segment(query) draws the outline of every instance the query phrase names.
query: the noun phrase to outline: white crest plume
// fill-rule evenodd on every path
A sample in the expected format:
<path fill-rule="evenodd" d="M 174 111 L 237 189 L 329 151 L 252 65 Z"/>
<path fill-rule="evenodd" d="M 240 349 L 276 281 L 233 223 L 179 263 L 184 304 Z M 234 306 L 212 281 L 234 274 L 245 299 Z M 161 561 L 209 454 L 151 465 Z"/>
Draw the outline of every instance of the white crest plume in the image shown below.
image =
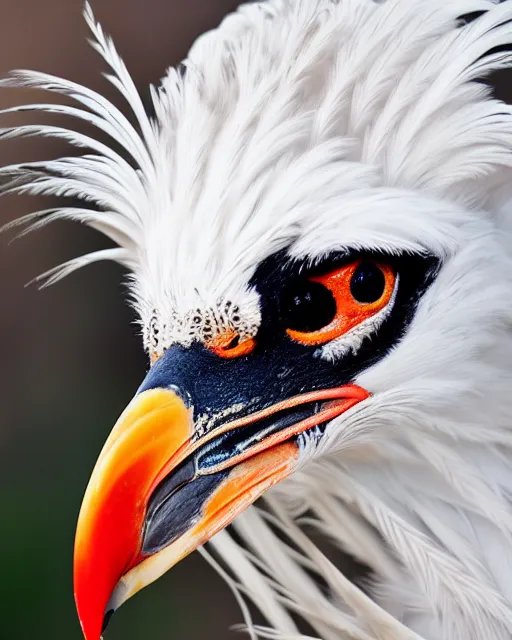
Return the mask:
<path fill-rule="evenodd" d="M 283 247 L 312 260 L 336 248 L 375 248 L 392 252 L 430 251 L 443 260 L 443 270 L 421 303 L 408 334 L 386 358 L 362 374 L 360 380 L 374 395 L 330 429 L 320 444 L 303 439 L 304 466 L 290 478 L 269 492 L 264 506 L 252 506 L 227 530 L 216 536 L 204 554 L 228 582 L 242 606 L 250 635 L 286 640 L 301 639 L 297 617 L 324 640 L 504 640 L 512 638 L 512 404 L 510 398 L 512 347 L 512 281 L 509 201 L 512 194 L 512 108 L 493 98 L 482 79 L 494 71 L 512 67 L 512 3 L 483 0 L 273 0 L 247 5 L 197 41 L 181 69 L 170 69 L 158 88 L 150 88 L 154 117 L 149 116 L 123 62 L 86 5 L 85 16 L 94 36 L 93 45 L 113 71 L 108 77 L 134 112 L 135 126 L 110 102 L 89 88 L 42 73 L 18 71 L 1 85 L 35 87 L 65 95 L 78 105 L 36 104 L 3 110 L 56 113 L 84 121 L 115 141 L 117 150 L 90 136 L 65 127 L 29 125 L 0 129 L 2 139 L 38 135 L 59 138 L 85 150 L 83 155 L 0 168 L 3 192 L 72 197 L 83 204 L 42 210 L 21 219 L 33 229 L 56 219 L 74 219 L 101 231 L 118 245 L 68 262 L 41 276 L 49 284 L 96 260 L 115 260 L 130 269 L 133 299 L 139 313 L 147 351 L 158 356 L 174 341 L 186 342 L 235 325 L 241 333 L 253 336 L 260 322 L 259 300 L 248 284 L 257 264 Z M 313 528 L 366 564 L 376 576 L 362 588 L 350 582 L 305 533 Z M 243 598 L 252 599 L 272 627 L 253 626 Z"/>

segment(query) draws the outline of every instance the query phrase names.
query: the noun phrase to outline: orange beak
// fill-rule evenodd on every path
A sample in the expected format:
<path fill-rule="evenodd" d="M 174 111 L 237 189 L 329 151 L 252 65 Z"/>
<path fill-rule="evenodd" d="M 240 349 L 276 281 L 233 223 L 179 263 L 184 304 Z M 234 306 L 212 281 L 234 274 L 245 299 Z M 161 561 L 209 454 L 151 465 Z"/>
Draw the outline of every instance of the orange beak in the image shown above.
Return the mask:
<path fill-rule="evenodd" d="M 74 586 L 77 609 L 86 640 L 99 640 L 105 621 L 127 599 L 153 581 L 227 525 L 266 490 L 293 472 L 301 458 L 297 435 L 311 428 L 327 422 L 369 396 L 366 391 L 354 385 L 340 387 L 296 396 L 250 415 L 218 426 L 200 436 L 193 420 L 192 411 L 176 393 L 167 389 L 152 389 L 139 393 L 121 416 L 108 439 L 97 462 L 84 497 L 76 533 L 74 565 Z M 308 414 L 305 408 L 314 406 Z"/>

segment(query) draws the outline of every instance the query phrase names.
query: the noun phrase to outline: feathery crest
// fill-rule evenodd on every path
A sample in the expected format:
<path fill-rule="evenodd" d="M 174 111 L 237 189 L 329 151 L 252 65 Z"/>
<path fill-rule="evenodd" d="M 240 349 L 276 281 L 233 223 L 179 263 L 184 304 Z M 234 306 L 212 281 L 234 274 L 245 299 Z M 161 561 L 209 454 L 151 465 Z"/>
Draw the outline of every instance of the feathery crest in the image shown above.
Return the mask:
<path fill-rule="evenodd" d="M 198 39 L 185 64 L 186 74 L 171 69 L 158 88 L 150 88 L 156 120 L 150 120 L 123 62 L 85 4 L 85 17 L 94 37 L 93 45 L 113 71 L 107 77 L 127 102 L 137 121 L 134 127 L 118 108 L 97 93 L 74 82 L 35 72 L 19 71 L 1 85 L 35 87 L 65 95 L 81 105 L 30 104 L 2 111 L 57 113 L 87 122 L 116 142 L 122 153 L 88 135 L 64 127 L 28 125 L 2 129 L 2 138 L 40 135 L 59 138 L 90 152 L 83 156 L 2 167 L 3 192 L 73 197 L 88 204 L 84 210 L 75 207 L 41 211 L 15 223 L 42 224 L 60 217 L 75 219 L 101 231 L 119 245 L 119 250 L 102 251 L 74 260 L 40 277 L 50 283 L 91 262 L 103 259 L 117 260 L 134 273 L 134 298 L 141 317 L 147 347 L 160 351 L 190 329 L 174 327 L 187 311 L 223 299 L 240 298 L 241 307 L 249 305 L 244 283 L 257 262 L 297 237 L 312 206 L 319 210 L 338 194 L 347 194 L 356 184 L 379 200 L 381 185 L 414 190 L 474 208 L 492 208 L 500 189 L 508 190 L 511 145 L 511 107 L 490 98 L 484 85 L 475 81 L 510 64 L 510 53 L 498 50 L 510 43 L 510 4 L 485 0 L 372 2 L 365 0 L 278 0 L 243 7 L 214 31 Z M 193 270 L 197 286 L 183 288 L 183 273 L 191 274 L 188 247 L 192 241 L 197 250 Z M 258 319 L 254 303 L 244 322 L 249 335 Z M 485 12 L 479 19 L 462 27 L 459 16 L 478 11 Z M 157 347 L 151 325 L 161 333 Z"/>

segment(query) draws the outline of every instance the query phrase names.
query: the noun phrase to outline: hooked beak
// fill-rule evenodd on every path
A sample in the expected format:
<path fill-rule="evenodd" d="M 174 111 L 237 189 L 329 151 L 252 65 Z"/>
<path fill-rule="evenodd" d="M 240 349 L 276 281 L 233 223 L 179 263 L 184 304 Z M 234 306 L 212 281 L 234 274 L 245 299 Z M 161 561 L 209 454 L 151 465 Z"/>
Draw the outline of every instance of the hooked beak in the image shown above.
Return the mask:
<path fill-rule="evenodd" d="M 253 414 L 224 423 L 202 433 L 193 419 L 193 411 L 174 390 L 160 388 L 143 391 L 136 396 L 118 420 L 97 461 L 84 498 L 77 527 L 74 562 L 74 586 L 77 609 L 86 640 L 98 640 L 111 613 L 135 593 L 153 581 L 227 525 L 269 488 L 292 473 L 299 461 L 298 434 L 326 423 L 369 396 L 368 391 L 350 384 L 341 387 L 312 392 L 290 398 Z"/>

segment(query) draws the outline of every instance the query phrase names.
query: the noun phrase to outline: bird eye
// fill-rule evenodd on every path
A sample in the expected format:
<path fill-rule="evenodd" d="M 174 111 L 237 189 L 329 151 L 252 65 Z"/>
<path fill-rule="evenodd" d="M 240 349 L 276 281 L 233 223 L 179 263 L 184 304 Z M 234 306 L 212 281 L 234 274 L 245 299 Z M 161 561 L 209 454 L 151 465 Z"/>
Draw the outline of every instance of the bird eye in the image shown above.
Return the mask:
<path fill-rule="evenodd" d="M 283 295 L 281 306 L 288 334 L 294 341 L 307 345 L 319 345 L 324 344 L 343 335 L 384 308 L 390 302 L 396 282 L 396 274 L 389 265 L 371 260 L 358 260 L 334 270 L 324 275 L 312 277 L 297 284 Z"/>
<path fill-rule="evenodd" d="M 294 287 L 286 291 L 283 297 L 281 307 L 287 328 L 301 332 L 311 332 L 321 329 L 332 321 L 336 314 L 336 302 L 332 292 L 321 283 L 310 280 L 307 280 L 299 283 Z"/>
<path fill-rule="evenodd" d="M 364 304 L 369 304 L 377 302 L 382 296 L 385 290 L 386 285 L 386 281 L 384 273 L 380 267 L 376 264 L 371 262 L 363 262 L 355 269 L 350 281 L 350 291 L 354 299 L 358 302 Z"/>

